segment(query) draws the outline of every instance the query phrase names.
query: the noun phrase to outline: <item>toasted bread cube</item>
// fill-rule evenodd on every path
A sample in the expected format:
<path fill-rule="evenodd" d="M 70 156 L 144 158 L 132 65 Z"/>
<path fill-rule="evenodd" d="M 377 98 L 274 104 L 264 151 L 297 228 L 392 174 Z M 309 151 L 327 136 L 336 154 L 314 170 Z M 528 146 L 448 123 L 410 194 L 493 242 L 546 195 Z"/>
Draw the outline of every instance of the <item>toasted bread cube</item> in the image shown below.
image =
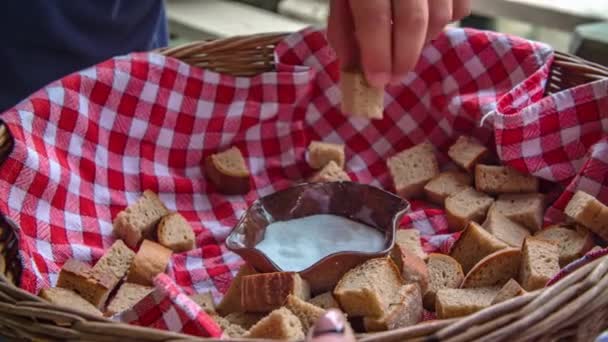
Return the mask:
<path fill-rule="evenodd" d="M 506 194 L 500 195 L 495 203 L 495 210 L 509 219 L 526 227 L 531 232 L 535 232 L 541 229 L 542 227 L 545 203 L 544 195 L 536 193 L 529 194 Z"/>
<path fill-rule="evenodd" d="M 560 269 L 559 264 L 559 255 L 558 248 L 554 243 L 533 237 L 527 237 L 522 248 L 522 261 L 519 274 L 520 283 L 523 288 L 528 291 L 532 291 L 538 289 L 543 288 L 552 277 L 558 273 Z"/>
<path fill-rule="evenodd" d="M 582 191 L 577 191 L 571 199 L 565 209 L 565 214 L 573 220 L 589 229 L 605 240 L 608 240 L 608 207 L 592 196 Z"/>
<path fill-rule="evenodd" d="M 364 325 L 367 332 L 371 332 L 391 330 L 411 326 L 416 324 L 421 321 L 423 315 L 422 296 L 419 287 L 413 284 L 409 284 L 401 287 L 397 295 L 391 303 L 385 313 L 380 317 L 364 317 Z"/>
<path fill-rule="evenodd" d="M 154 290 L 154 287 L 130 283 L 125 283 L 120 286 L 119 290 L 109 304 L 106 311 L 106 316 L 112 316 L 116 314 L 120 313 L 132 307 L 144 298 Z"/>
<path fill-rule="evenodd" d="M 499 287 L 483 287 L 481 288 L 455 289 L 442 289 L 438 291 L 436 303 L 436 313 L 438 318 L 441 319 L 460 317 L 468 315 L 489 307 L 501 288 Z"/>
<path fill-rule="evenodd" d="M 153 285 L 154 278 L 159 274 L 165 272 L 170 260 L 172 253 L 170 250 L 159 244 L 149 240 L 144 240 L 132 263 L 127 276 L 127 281 L 133 283 L 149 286 Z"/>
<path fill-rule="evenodd" d="M 239 270 L 234 278 L 230 284 L 228 291 L 224 295 L 221 301 L 218 305 L 216 309 L 218 313 L 225 316 L 231 313 L 236 312 L 244 312 L 244 308 L 242 306 L 242 280 L 244 276 L 250 275 L 257 274 L 257 271 L 252 267 L 245 263 Z"/>
<path fill-rule="evenodd" d="M 559 251 L 559 261 L 560 267 L 564 267 L 570 263 L 586 254 L 594 245 L 593 238 L 590 232 L 586 228 L 580 227 L 575 230 L 560 226 L 551 226 L 539 231 L 534 235 L 535 237 L 555 243 L 558 247 Z"/>
<path fill-rule="evenodd" d="M 230 323 L 238 325 L 245 329 L 249 329 L 263 318 L 265 317 L 265 314 L 257 313 L 239 313 L 235 312 L 229 314 L 225 316 L 225 319 L 229 321 Z"/>
<path fill-rule="evenodd" d="M 525 227 L 509 219 L 495 209 L 495 206 L 491 207 L 485 220 L 482 226 L 491 234 L 512 247 L 521 248 L 526 237 L 530 236 L 529 230 Z"/>
<path fill-rule="evenodd" d="M 429 256 L 428 261 L 429 284 L 428 289 L 423 296 L 423 301 L 424 307 L 428 310 L 434 310 L 435 308 L 436 293 L 441 289 L 446 288 L 459 288 L 461 285 L 464 278 L 462 267 L 455 259 L 447 255 L 435 253 L 431 253 Z"/>
<path fill-rule="evenodd" d="M 537 178 L 531 175 L 527 175 L 507 166 L 495 166 L 478 164 L 475 168 L 475 181 L 476 189 L 479 191 L 491 194 L 510 193 L 529 193 L 538 192 L 539 182 Z"/>
<path fill-rule="evenodd" d="M 425 185 L 424 189 L 427 199 L 432 202 L 440 205 L 444 204 L 446 198 L 471 186 L 472 184 L 472 179 L 467 173 L 461 172 L 447 171 L 449 172 L 443 172 L 434 178 Z"/>
<path fill-rule="evenodd" d="M 97 308 L 101 310 L 104 306 L 111 292 L 117 284 L 119 279 L 115 277 L 113 273 L 109 272 L 94 272 L 90 266 L 74 259 L 69 259 L 63 266 L 58 277 L 57 286 L 65 289 L 72 290 L 92 304 Z"/>
<path fill-rule="evenodd" d="M 170 212 L 155 194 L 147 189 L 139 199 L 124 210 L 118 213 L 113 223 L 114 234 L 125 242 L 130 248 L 136 248 L 144 238 L 152 236 L 158 223 L 162 217 Z"/>
<path fill-rule="evenodd" d="M 334 289 L 334 295 L 345 312 L 350 316 L 363 316 L 378 317 L 383 315 L 386 311 L 393 297 L 399 290 L 403 284 L 403 280 L 398 269 L 390 258 L 378 258 L 369 260 L 362 264 L 350 270 L 343 276 Z"/>
<path fill-rule="evenodd" d="M 126 275 L 135 256 L 134 252 L 126 246 L 122 240 L 116 240 L 110 248 L 97 262 L 93 267 L 93 271 L 102 273 L 111 272 L 118 279 L 122 279 Z"/>
<path fill-rule="evenodd" d="M 325 312 L 325 310 L 312 304 L 308 303 L 293 295 L 289 295 L 285 304 L 285 307 L 291 311 L 300 320 L 304 334 L 308 334 L 309 330 L 313 327 L 316 322 Z"/>
<path fill-rule="evenodd" d="M 326 310 L 332 309 L 332 308 L 336 309 L 340 309 L 340 307 L 338 303 L 331 292 L 325 292 L 314 297 L 309 300 L 309 303 Z"/>
<path fill-rule="evenodd" d="M 339 144 L 329 143 L 317 141 L 312 141 L 308 147 L 308 163 L 311 168 L 316 169 L 321 169 L 327 165 L 330 161 L 334 161 L 340 168 L 344 168 L 345 160 L 344 144 Z"/>
<path fill-rule="evenodd" d="M 405 198 L 422 196 L 425 184 L 439 174 L 439 169 L 433 146 L 428 141 L 415 146 L 398 153 L 388 159 L 387 163 L 393 182 L 395 188 L 398 195 Z"/>
<path fill-rule="evenodd" d="M 96 307 L 73 291 L 67 289 L 56 287 L 58 288 L 52 288 L 42 289 L 39 294 L 40 297 L 53 304 L 59 306 L 76 310 L 96 316 L 102 316 L 102 313 Z"/>
<path fill-rule="evenodd" d="M 520 296 L 527 292 L 520 286 L 518 282 L 511 278 L 501 289 L 493 300 L 492 305 L 500 303 L 515 297 Z"/>
<path fill-rule="evenodd" d="M 195 294 L 189 296 L 189 298 L 199 305 L 207 314 L 215 314 L 216 312 L 215 306 L 215 302 L 213 298 L 212 293 L 208 291 L 204 292 Z"/>
<path fill-rule="evenodd" d="M 288 341 L 303 340 L 305 336 L 299 319 L 291 311 L 286 308 L 280 308 L 273 311 L 267 316 L 254 325 L 243 337 L 248 338 L 273 339 L 286 340 Z"/>
<path fill-rule="evenodd" d="M 420 258 L 425 261 L 428 259 L 428 255 L 423 249 L 421 243 L 421 238 L 420 233 L 417 229 L 413 228 L 407 228 L 405 229 L 399 229 L 396 231 L 395 242 L 396 244 L 400 244 L 406 248 L 410 252 L 414 254 Z"/>
<path fill-rule="evenodd" d="M 179 213 L 172 213 L 162 218 L 158 226 L 158 242 L 162 245 L 177 253 L 192 250 L 195 244 L 195 235 L 189 222 Z"/>
<path fill-rule="evenodd" d="M 475 140 L 475 139 L 468 136 L 460 136 L 452 146 L 448 149 L 448 156 L 459 166 L 469 172 L 472 172 L 476 164 L 484 161 L 488 156 L 488 149 Z"/>
<path fill-rule="evenodd" d="M 508 247 L 507 244 L 493 236 L 482 228 L 481 226 L 474 222 L 470 222 L 465 230 L 461 234 L 457 241 L 453 244 L 450 254 L 451 256 L 460 263 L 465 274 L 466 274 L 481 260 L 485 257 L 497 251 Z"/>
<path fill-rule="evenodd" d="M 247 332 L 247 330 L 238 324 L 234 324 L 225 318 L 217 315 L 211 315 L 212 319 L 219 325 L 223 332 L 223 335 L 232 338 L 239 338 L 244 336 Z"/>
<path fill-rule="evenodd" d="M 310 288 L 308 283 L 300 277 L 298 273 L 292 272 L 274 272 L 272 273 L 264 273 L 245 276 L 241 279 L 242 287 L 241 304 L 245 312 L 267 312 L 281 307 L 285 302 L 289 295 L 294 295 L 304 300 L 310 299 Z"/>
<path fill-rule="evenodd" d="M 391 252 L 391 257 L 397 266 L 406 283 L 411 284 L 417 284 L 420 288 L 422 293 L 425 293 L 428 287 L 429 277 L 427 266 L 425 262 L 413 253 L 409 251 L 406 245 L 396 243 Z"/>
<path fill-rule="evenodd" d="M 511 278 L 517 278 L 519 272 L 521 257 L 521 252 L 519 248 L 506 248 L 497 251 L 481 259 L 467 274 L 461 287 L 468 288 L 502 286 L 508 282 Z"/>
<path fill-rule="evenodd" d="M 234 146 L 229 149 L 209 156 L 205 159 L 205 166 L 206 174 L 210 181 L 215 185 L 219 192 L 230 195 L 246 194 L 250 189 L 250 173 L 245 160 L 240 150 Z"/>
<path fill-rule="evenodd" d="M 371 119 L 382 119 L 384 107 L 384 89 L 372 87 L 368 83 L 363 73 L 359 71 L 351 71 L 341 70 L 340 87 L 342 95 L 342 99 L 341 108 L 342 112 L 357 117 L 363 117 Z"/>
<path fill-rule="evenodd" d="M 465 228 L 469 222 L 475 222 L 479 223 L 484 221 L 487 212 L 494 202 L 493 198 L 485 194 L 479 192 L 470 187 L 448 197 L 445 201 L 445 208 L 448 225 L 452 231 L 459 231 Z"/>
<path fill-rule="evenodd" d="M 327 182 L 348 181 L 352 181 L 349 175 L 333 161 L 331 161 L 311 177 L 310 182 Z"/>

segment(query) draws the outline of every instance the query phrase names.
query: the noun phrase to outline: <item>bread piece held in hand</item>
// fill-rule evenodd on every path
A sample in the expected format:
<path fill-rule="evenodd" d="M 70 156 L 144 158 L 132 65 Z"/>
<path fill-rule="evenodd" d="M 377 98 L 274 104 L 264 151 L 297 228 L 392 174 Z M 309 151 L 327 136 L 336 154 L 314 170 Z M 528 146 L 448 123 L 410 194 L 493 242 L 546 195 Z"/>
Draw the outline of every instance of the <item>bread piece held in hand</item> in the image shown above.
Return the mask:
<path fill-rule="evenodd" d="M 444 205 L 445 199 L 450 196 L 467 188 L 472 185 L 472 180 L 471 176 L 464 172 L 446 171 L 448 172 L 443 172 L 434 178 L 425 185 L 424 189 L 427 199 L 432 202 L 440 205 Z"/>
<path fill-rule="evenodd" d="M 553 243 L 534 237 L 527 237 L 522 248 L 522 260 L 519 273 L 520 284 L 525 290 L 530 291 L 543 288 L 552 277 L 558 273 L 560 269 L 559 264 L 559 258 L 558 247 Z"/>
<path fill-rule="evenodd" d="M 499 250 L 507 248 L 507 244 L 501 241 L 486 231 L 479 225 L 475 222 L 471 222 L 453 245 L 451 250 L 450 255 L 460 263 L 466 275 L 477 263 L 485 257 Z"/>
<path fill-rule="evenodd" d="M 565 209 L 565 214 L 570 218 L 589 229 L 605 240 L 608 240 L 608 207 L 592 196 L 582 191 L 577 191 L 571 199 Z"/>
<path fill-rule="evenodd" d="M 477 190 L 483 192 L 491 194 L 510 193 L 531 193 L 538 192 L 539 182 L 537 178 L 531 175 L 524 174 L 508 166 L 498 166 L 477 164 L 475 168 L 475 182 Z"/>
<path fill-rule="evenodd" d="M 205 168 L 208 178 L 216 187 L 219 191 L 227 195 L 231 195 L 246 194 L 250 189 L 250 173 L 244 158 L 240 150 L 236 147 L 232 147 L 225 151 L 208 156 L 205 162 Z"/>
<path fill-rule="evenodd" d="M 485 220 L 487 212 L 494 202 L 493 198 L 483 193 L 479 192 L 470 187 L 450 196 L 445 201 L 445 208 L 447 221 L 449 226 L 452 231 L 459 231 L 465 228 L 469 222 L 475 222 L 480 223 Z"/>
<path fill-rule="evenodd" d="M 308 147 L 308 163 L 312 169 L 320 169 L 326 166 L 330 161 L 334 161 L 340 168 L 344 168 L 345 160 L 344 144 L 339 144 L 329 143 L 318 141 L 312 141 Z"/>
<path fill-rule="evenodd" d="M 515 297 L 520 296 L 526 293 L 526 292 L 514 279 L 510 279 L 501 289 L 495 297 L 493 301 L 492 300 L 492 305 L 497 304 Z"/>
<path fill-rule="evenodd" d="M 112 316 L 116 314 L 120 313 L 132 307 L 144 298 L 154 290 L 154 287 L 130 283 L 125 283 L 120 286 L 119 290 L 109 304 L 106 311 L 106 316 Z"/>
<path fill-rule="evenodd" d="M 436 308 L 436 314 L 439 319 L 443 319 L 466 316 L 491 306 L 493 300 L 499 292 L 500 287 L 483 287 L 481 288 L 455 289 L 442 289 L 437 293 Z"/>
<path fill-rule="evenodd" d="M 431 253 L 428 260 L 429 284 L 428 290 L 423 294 L 424 306 L 427 310 L 435 310 L 435 304 L 436 294 L 440 289 L 449 288 L 457 288 L 461 286 L 464 276 L 461 265 L 453 258 L 447 255 L 435 253 Z"/>
<path fill-rule="evenodd" d="M 242 284 L 241 305 L 245 312 L 267 312 L 278 308 L 282 306 L 290 295 L 294 295 L 304 300 L 310 299 L 310 288 L 308 283 L 300 277 L 298 273 L 292 272 L 273 272 L 271 273 L 263 273 L 245 276 L 241 280 Z"/>
<path fill-rule="evenodd" d="M 506 248 L 495 252 L 481 259 L 468 273 L 463 281 L 462 288 L 470 288 L 485 287 L 502 286 L 507 283 L 510 279 L 518 277 L 521 258 L 521 252 L 519 248 Z"/>
<path fill-rule="evenodd" d="M 94 272 L 89 265 L 74 259 L 70 259 L 63 265 L 57 281 L 57 287 L 68 289 L 75 292 L 99 309 L 103 308 L 110 294 L 119 281 L 112 272 Z"/>
<path fill-rule="evenodd" d="M 419 287 L 413 284 L 408 284 L 401 287 L 384 314 L 380 317 L 365 317 L 363 322 L 367 332 L 371 332 L 391 330 L 411 326 L 416 324 L 421 321 L 423 314 L 422 296 Z"/>
<path fill-rule="evenodd" d="M 177 253 L 188 251 L 194 248 L 195 242 L 195 235 L 189 222 L 179 213 L 172 213 L 165 216 L 160 222 L 158 226 L 158 242 L 162 245 Z"/>
<path fill-rule="evenodd" d="M 470 173 L 472 173 L 477 163 L 485 161 L 488 156 L 488 149 L 473 138 L 468 136 L 460 136 L 452 146 L 448 149 L 448 156 L 459 166 Z"/>
<path fill-rule="evenodd" d="M 434 148 L 429 142 L 424 142 L 396 154 L 388 159 L 387 164 L 395 188 L 398 195 L 405 198 L 416 197 L 420 197 L 423 193 L 424 186 L 432 179 L 439 174 L 439 169 Z"/>
<path fill-rule="evenodd" d="M 363 117 L 371 119 L 382 119 L 384 107 L 384 89 L 375 88 L 369 85 L 363 73 L 359 71 L 348 71 L 342 70 L 340 80 L 340 87 L 342 95 L 342 103 L 341 108 L 343 113 L 358 117 Z"/>
<path fill-rule="evenodd" d="M 577 227 L 577 229 L 570 229 L 566 227 L 556 226 L 551 226 L 537 232 L 534 236 L 537 238 L 549 241 L 554 243 L 558 246 L 559 252 L 559 261 L 560 267 L 564 267 L 570 263 L 586 254 L 594 245 L 593 239 L 591 233 L 585 228 L 581 227 Z"/>
<path fill-rule="evenodd" d="M 302 327 L 300 320 L 291 311 L 283 307 L 273 311 L 253 326 L 243 337 L 248 338 L 273 339 L 291 341 L 303 340 L 305 336 Z"/>
<path fill-rule="evenodd" d="M 343 276 L 334 289 L 334 295 L 345 312 L 350 316 L 363 316 L 378 317 L 384 314 L 392 300 L 403 284 L 403 280 L 398 269 L 389 257 L 368 260 L 364 263 L 350 270 Z"/>
<path fill-rule="evenodd" d="M 310 182 L 328 182 L 347 181 L 351 181 L 351 179 L 347 173 L 333 161 L 331 161 L 311 177 Z"/>
<path fill-rule="evenodd" d="M 40 297 L 55 305 L 71 309 L 76 310 L 96 316 L 102 316 L 102 313 L 96 307 L 73 291 L 66 289 L 56 287 L 58 288 L 48 288 L 40 290 L 39 297 Z"/>
<path fill-rule="evenodd" d="M 506 194 L 500 195 L 495 203 L 493 210 L 495 210 L 509 219 L 526 227 L 531 232 L 535 232 L 541 229 L 542 225 L 544 210 L 544 195 L 537 193 L 531 193 L 529 194 Z"/>
<path fill-rule="evenodd" d="M 165 272 L 171 256 L 172 254 L 171 250 L 159 244 L 149 240 L 144 240 L 132 263 L 126 281 L 142 285 L 149 286 L 153 285 L 153 279 L 159 274 Z"/>
<path fill-rule="evenodd" d="M 155 194 L 147 189 L 139 199 L 124 210 L 118 213 L 113 223 L 114 234 L 125 242 L 131 248 L 136 248 L 144 238 L 152 236 L 158 223 L 162 217 L 170 212 Z"/>
<path fill-rule="evenodd" d="M 512 247 L 521 248 L 526 237 L 530 236 L 529 230 L 525 227 L 509 219 L 495 209 L 493 205 L 489 210 L 485 221 L 482 226 L 491 234 Z"/>

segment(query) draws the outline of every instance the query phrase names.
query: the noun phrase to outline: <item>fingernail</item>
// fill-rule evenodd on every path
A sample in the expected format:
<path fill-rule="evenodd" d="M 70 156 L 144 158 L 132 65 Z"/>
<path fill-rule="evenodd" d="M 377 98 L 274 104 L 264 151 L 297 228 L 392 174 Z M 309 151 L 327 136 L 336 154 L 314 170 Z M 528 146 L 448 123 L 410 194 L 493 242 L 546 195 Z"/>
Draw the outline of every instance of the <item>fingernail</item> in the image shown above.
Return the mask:
<path fill-rule="evenodd" d="M 384 88 L 386 84 L 390 82 L 392 76 L 388 73 L 382 72 L 372 72 L 367 75 L 367 80 L 370 85 L 374 87 L 380 88 Z"/>
<path fill-rule="evenodd" d="M 337 334 L 342 335 L 345 331 L 345 322 L 344 317 L 339 311 L 335 310 L 328 310 L 324 315 L 319 318 L 316 323 L 314 327 L 313 334 L 312 332 L 313 337 L 317 337 L 322 335 L 333 334 Z"/>

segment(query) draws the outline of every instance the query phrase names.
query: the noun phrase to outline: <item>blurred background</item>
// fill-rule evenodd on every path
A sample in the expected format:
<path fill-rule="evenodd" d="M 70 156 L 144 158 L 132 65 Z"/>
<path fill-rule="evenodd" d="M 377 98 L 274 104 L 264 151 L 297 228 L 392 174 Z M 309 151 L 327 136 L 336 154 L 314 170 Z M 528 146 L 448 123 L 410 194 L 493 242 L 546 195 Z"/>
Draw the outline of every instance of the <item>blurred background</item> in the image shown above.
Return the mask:
<path fill-rule="evenodd" d="M 587 59 L 604 65 L 608 65 L 608 0 L 473 0 L 473 15 L 454 26 L 471 27 L 494 30 L 548 43 L 558 50 L 572 53 Z M 166 0 L 171 36 L 171 44 L 175 45 L 191 41 L 265 32 L 286 32 L 298 30 L 307 26 L 325 27 L 329 0 Z"/>

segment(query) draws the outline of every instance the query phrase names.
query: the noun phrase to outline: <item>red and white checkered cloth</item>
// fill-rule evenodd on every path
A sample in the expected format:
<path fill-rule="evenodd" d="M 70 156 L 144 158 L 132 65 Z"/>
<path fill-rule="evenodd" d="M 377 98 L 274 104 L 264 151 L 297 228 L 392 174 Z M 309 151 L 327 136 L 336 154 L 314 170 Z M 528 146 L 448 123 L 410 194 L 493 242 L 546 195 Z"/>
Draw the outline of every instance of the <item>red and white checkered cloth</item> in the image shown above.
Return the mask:
<path fill-rule="evenodd" d="M 153 311 L 135 310 L 122 316 L 127 322 L 154 322 L 157 327 L 196 333 L 210 328 L 205 314 L 191 311 L 183 297 L 169 290 L 173 283 L 189 293 L 211 290 L 217 300 L 226 289 L 242 261 L 222 243 L 239 217 L 253 200 L 283 188 L 311 174 L 303 156 L 310 140 L 346 143 L 347 169 L 354 180 L 392 189 L 385 162 L 386 158 L 427 138 L 444 153 L 459 134 L 473 135 L 493 149 L 508 164 L 552 182 L 549 188 L 557 198 L 546 214 L 546 222 L 560 220 L 560 213 L 575 189 L 583 189 L 608 204 L 608 81 L 604 80 L 542 98 L 554 54 L 548 46 L 505 35 L 466 29 L 452 29 L 425 49 L 416 69 L 401 85 L 387 87 L 383 121 L 348 118 L 339 110 L 338 64 L 322 32 L 310 29 L 288 36 L 276 49 L 277 70 L 249 78 L 228 76 L 188 66 L 182 62 L 153 53 L 137 53 L 115 58 L 64 78 L 40 90 L 1 116 L 16 140 L 13 152 L 0 168 L 0 211 L 18 225 L 23 266 L 22 287 L 33 293 L 56 282 L 59 269 L 69 257 L 94 263 L 112 243 L 112 218 L 147 189 L 155 190 L 171 210 L 177 210 L 189 220 L 197 236 L 197 250 L 174 255 L 161 288 L 140 305 Z M 220 195 L 205 179 L 201 161 L 205 156 L 233 145 L 242 150 L 253 175 L 253 190 L 245 196 Z M 448 233 L 442 211 L 414 202 L 416 210 L 405 219 L 404 225 L 420 229 L 426 251 L 446 251 L 455 237 Z M 445 155 L 440 156 L 441 165 L 449 164 Z"/>

